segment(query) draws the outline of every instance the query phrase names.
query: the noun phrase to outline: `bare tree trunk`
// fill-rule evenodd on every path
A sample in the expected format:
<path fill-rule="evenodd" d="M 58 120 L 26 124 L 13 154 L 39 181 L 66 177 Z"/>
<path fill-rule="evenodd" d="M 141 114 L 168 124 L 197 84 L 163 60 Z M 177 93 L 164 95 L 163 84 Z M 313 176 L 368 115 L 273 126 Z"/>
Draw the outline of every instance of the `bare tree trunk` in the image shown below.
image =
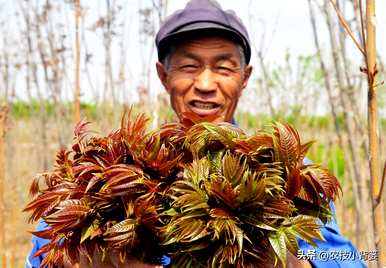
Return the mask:
<path fill-rule="evenodd" d="M 8 127 L 5 140 L 6 142 L 5 154 L 6 162 L 6 172 L 5 176 L 7 180 L 6 184 L 8 188 L 12 189 L 12 193 L 11 197 L 8 197 L 7 200 L 11 199 L 8 203 L 11 203 L 8 212 L 10 214 L 10 222 L 8 219 L 9 225 L 8 232 L 10 236 L 9 242 L 7 243 L 10 254 L 8 263 L 10 267 L 17 267 L 17 258 L 19 254 L 18 247 L 18 239 L 21 235 L 19 231 L 18 219 L 20 216 L 20 209 L 22 206 L 18 201 L 20 196 L 18 194 L 26 190 L 20 188 L 20 186 L 24 186 L 23 181 L 20 177 L 15 175 L 15 167 L 18 167 L 17 161 L 14 153 L 16 150 L 15 146 L 18 142 L 17 140 L 12 138 L 13 134 L 11 128 Z M 13 126 L 15 121 L 12 118 L 12 111 L 13 107 L 12 102 L 9 102 L 9 113 L 11 120 L 7 120 L 7 126 Z"/>
<path fill-rule="evenodd" d="M 344 78 L 346 82 L 346 87 L 343 93 L 346 95 L 350 102 L 351 113 L 353 117 L 354 128 L 356 133 L 359 133 L 360 137 L 363 138 L 365 135 L 365 126 L 363 118 L 360 117 L 361 113 L 358 105 L 358 97 L 354 95 L 362 88 L 359 86 L 355 88 L 352 77 L 350 73 L 350 64 L 349 59 L 347 55 L 346 42 L 347 35 L 346 35 L 343 27 L 340 27 L 339 30 L 340 51 L 341 60 L 343 64 L 343 70 Z M 356 29 L 360 29 L 360 21 L 358 16 L 353 18 L 352 23 L 356 25 Z M 352 3 L 354 14 L 358 14 L 357 8 L 358 9 L 356 1 Z M 362 146 L 367 154 L 367 145 L 364 139 L 359 140 L 363 140 Z M 343 1 L 343 7 L 341 8 L 342 12 L 346 12 L 346 7 L 347 1 Z M 339 8 L 339 1 L 337 1 L 337 5 Z M 364 186 L 361 183 L 360 187 Z M 365 180 L 360 180 L 362 182 Z M 363 199 L 367 200 L 366 198 Z M 360 31 L 357 32 L 360 33 Z"/>
<path fill-rule="evenodd" d="M 275 116 L 275 111 L 273 105 L 273 99 L 271 90 L 269 84 L 269 77 L 266 68 L 262 54 L 262 51 L 258 51 L 258 59 L 260 67 L 262 71 L 262 75 L 263 81 L 262 85 L 267 95 L 267 101 L 269 108 L 271 118 Z"/>
<path fill-rule="evenodd" d="M 112 103 L 114 107 L 116 104 L 116 100 L 115 89 L 113 83 L 113 76 L 111 48 L 112 40 L 112 35 L 113 13 L 114 5 L 115 1 L 111 5 L 110 0 L 106 0 L 106 18 L 104 26 L 104 31 L 103 36 L 105 52 L 105 95 L 110 91 Z M 106 95 L 104 99 L 106 101 L 109 97 Z M 115 114 L 113 110 L 113 115 Z"/>
<path fill-rule="evenodd" d="M 363 1 L 359 0 L 359 6 L 361 26 L 361 37 L 362 45 L 359 45 L 346 21 L 339 12 L 335 3 L 330 0 L 336 9 L 341 22 L 345 29 L 364 56 L 366 64 L 366 68 L 362 70 L 367 73 L 368 87 L 368 126 L 369 148 L 369 156 L 370 178 L 372 209 L 372 225 L 373 229 L 371 233 L 374 235 L 376 249 L 378 254 L 377 263 L 377 267 L 380 268 L 386 263 L 386 241 L 385 237 L 386 235 L 382 193 L 386 170 L 381 178 L 380 176 L 380 170 L 379 147 L 380 140 L 378 138 L 378 118 L 377 95 L 377 89 L 375 83 L 375 77 L 377 73 L 376 58 L 376 43 L 375 20 L 375 0 L 366 0 L 366 25 L 364 25 L 364 20 L 362 2 Z"/>
<path fill-rule="evenodd" d="M 53 28 L 54 17 L 51 16 L 49 20 L 48 18 L 46 29 L 47 35 L 47 40 L 49 47 L 49 56 L 51 76 L 47 82 L 50 86 L 50 91 L 52 92 L 52 96 L 54 116 L 54 124 L 56 125 L 56 129 L 58 137 L 58 141 L 60 148 L 65 148 L 66 142 L 65 133 L 66 133 L 64 124 L 65 120 L 65 112 L 61 98 L 63 77 L 65 77 L 65 57 L 62 55 L 65 50 L 65 45 L 62 38 L 58 37 L 63 41 L 61 43 L 56 36 L 61 34 Z M 61 69 L 61 65 L 63 66 Z"/>
<path fill-rule="evenodd" d="M 314 42 L 316 48 L 318 60 L 319 60 L 321 70 L 323 74 L 325 87 L 328 96 L 331 112 L 333 118 L 335 130 L 336 133 L 338 138 L 338 145 L 339 143 L 340 148 L 343 148 L 341 129 L 340 129 L 337 115 L 335 102 L 333 96 L 330 76 L 325 63 L 321 54 L 321 50 L 319 40 L 316 24 L 315 15 L 312 7 L 311 0 L 308 0 L 309 10 L 312 29 L 313 30 Z"/>
<path fill-rule="evenodd" d="M 346 50 L 346 35 L 343 27 L 339 27 L 339 31 L 340 49 L 338 50 L 341 63 L 342 61 L 342 75 L 344 76 L 345 86 L 341 91 L 344 98 L 348 100 L 350 105 L 346 106 L 349 110 L 346 113 L 351 115 L 351 122 L 348 122 L 352 128 L 352 132 L 355 138 L 352 139 L 355 144 L 356 151 L 355 155 L 359 155 L 360 150 L 363 150 L 366 155 L 368 151 L 366 140 L 365 127 L 365 119 L 360 117 L 361 113 L 358 106 L 358 98 L 354 95 L 362 88 L 355 88 L 352 79 L 352 75 L 349 74 L 350 69 L 349 65 L 350 65 Z M 369 213 L 371 205 L 368 188 L 369 180 L 368 172 L 364 169 L 360 169 L 360 165 L 358 165 L 358 171 L 360 175 L 358 178 L 358 182 L 361 199 L 362 204 L 361 205 L 364 212 Z M 371 249 L 374 242 L 371 232 L 366 236 L 367 240 L 367 248 Z M 360 216 L 362 217 L 362 226 L 371 226 L 369 221 L 370 217 L 363 217 L 363 211 Z M 343 1 L 343 6 L 339 8 L 339 1 L 337 1 L 337 7 L 341 10 L 344 17 L 345 8 L 347 1 Z M 360 23 L 357 18 L 353 23 Z M 357 28 L 361 28 L 359 24 Z M 353 9 L 355 10 L 355 4 Z"/>
<path fill-rule="evenodd" d="M 160 95 L 157 91 L 157 95 L 155 99 L 155 105 L 154 103 L 155 108 L 153 112 L 153 126 L 154 128 L 159 125 L 160 121 L 160 115 L 161 109 L 163 109 L 159 95 Z M 160 0 L 159 4 L 158 15 L 159 21 L 158 21 L 160 26 L 166 16 L 169 2 L 169 0 Z M 152 62 L 149 62 L 149 66 L 151 63 Z M 151 69 L 152 68 L 149 68 L 149 72 Z"/>
<path fill-rule="evenodd" d="M 75 120 L 77 123 L 80 119 L 80 65 L 80 36 L 79 29 L 81 10 L 80 4 L 80 0 L 75 0 L 75 84 L 74 105 L 75 112 L 74 116 Z"/>
<path fill-rule="evenodd" d="M 27 47 L 25 53 L 27 74 L 26 75 L 26 84 L 28 92 L 31 92 L 31 79 L 36 89 L 37 97 L 40 103 L 39 107 L 40 119 L 35 131 L 39 133 L 40 137 L 40 141 L 37 145 L 39 158 L 41 164 L 41 168 L 45 171 L 48 167 L 48 162 L 46 150 L 48 146 L 47 141 L 47 105 L 39 80 L 39 71 L 37 62 L 34 59 L 34 54 L 36 49 L 32 44 L 37 43 L 38 52 L 44 68 L 45 58 L 42 46 L 43 41 L 40 31 L 40 23 L 34 23 L 41 20 L 38 10 L 38 6 L 33 6 L 32 2 L 19 1 L 19 4 L 26 28 L 25 32 L 25 36 L 27 43 Z M 35 39 L 34 38 L 34 33 L 36 34 Z M 31 12 L 34 15 L 31 17 Z"/>
<path fill-rule="evenodd" d="M 42 28 L 41 23 L 36 23 L 35 25 L 37 48 L 43 69 L 43 72 L 45 81 L 44 85 L 47 95 L 41 94 L 39 98 L 40 100 L 40 121 L 41 141 L 42 139 L 41 148 L 41 153 L 43 156 L 43 165 L 42 169 L 47 171 L 48 167 L 48 159 L 47 155 L 48 141 L 48 113 L 50 104 L 47 98 L 51 92 L 50 91 L 50 81 L 48 71 L 49 73 L 48 67 L 49 63 L 47 54 L 45 48 L 44 38 L 42 35 Z M 43 7 L 46 10 L 41 13 L 43 14 L 39 14 L 37 5 L 34 10 L 36 19 L 40 19 L 48 14 L 49 10 L 49 4 Z M 36 67 L 34 75 L 34 78 L 36 85 L 38 91 L 40 91 L 38 81 L 38 70 Z M 33 53 L 31 49 L 30 53 Z"/>
<path fill-rule="evenodd" d="M 359 164 L 358 155 L 354 141 L 355 135 L 352 125 L 352 120 L 349 115 L 349 110 L 346 97 L 344 94 L 344 90 L 346 86 L 342 76 L 342 69 L 340 63 L 338 51 L 338 46 L 335 35 L 334 26 L 331 16 L 327 0 L 324 5 L 324 12 L 326 16 L 326 21 L 330 38 L 330 43 L 332 54 L 333 64 L 335 68 L 335 72 L 336 78 L 339 88 L 339 100 L 343 110 L 344 123 L 343 124 L 345 130 L 347 134 L 349 161 L 346 161 L 349 165 L 350 174 L 354 195 L 357 217 L 356 215 L 357 222 L 356 239 L 357 243 L 360 243 L 359 235 L 362 234 L 363 226 L 363 211 L 367 211 L 363 207 L 363 200 L 362 193 L 359 186 L 361 179 L 361 175 L 359 171 Z"/>
<path fill-rule="evenodd" d="M 369 146 L 369 160 L 371 180 L 371 190 L 373 203 L 374 233 L 377 252 L 378 250 L 378 268 L 380 268 L 386 265 L 386 235 L 383 204 L 381 196 L 382 195 L 381 188 L 382 180 L 380 172 L 379 146 L 378 131 L 378 118 L 377 95 L 377 90 L 374 83 L 376 72 L 377 74 L 376 63 L 376 42 L 375 19 L 375 0 L 366 0 L 366 51 L 368 86 L 368 124 Z"/>
<path fill-rule="evenodd" d="M 1 107 L 0 114 L 0 251 L 1 257 L 2 267 L 5 268 L 7 263 L 6 254 L 5 255 L 6 250 L 5 229 L 4 230 L 5 220 L 4 214 L 5 212 L 4 186 L 5 178 L 5 139 L 7 123 L 7 118 L 9 109 L 7 103 Z"/>
<path fill-rule="evenodd" d="M 13 193 L 12 198 L 12 203 L 11 208 L 12 206 L 11 215 L 11 229 L 10 227 L 11 233 L 10 250 L 11 254 L 10 259 L 10 267 L 17 267 L 15 254 L 17 253 L 17 220 L 18 210 L 19 206 L 17 200 L 17 195 Z M 17 186 L 15 181 L 12 188 L 17 190 Z"/>

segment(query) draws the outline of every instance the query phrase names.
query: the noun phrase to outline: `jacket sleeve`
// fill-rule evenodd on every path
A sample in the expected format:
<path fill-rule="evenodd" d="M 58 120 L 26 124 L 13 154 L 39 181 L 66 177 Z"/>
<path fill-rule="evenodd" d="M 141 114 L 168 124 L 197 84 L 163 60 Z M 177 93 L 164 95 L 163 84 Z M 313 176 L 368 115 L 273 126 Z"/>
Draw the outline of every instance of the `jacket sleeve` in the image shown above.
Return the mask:
<path fill-rule="evenodd" d="M 314 268 L 358 268 L 367 267 L 361 260 L 361 256 L 357 250 L 351 242 L 342 236 L 337 224 L 334 204 L 331 200 L 330 206 L 333 216 L 332 220 L 324 224 L 320 220 L 320 225 L 322 223 L 321 232 L 326 241 L 315 240 L 317 247 L 312 246 L 300 239 L 298 240 L 299 246 L 298 258 L 308 259 Z M 307 165 L 314 163 L 309 159 L 304 157 L 303 163 Z"/>
<path fill-rule="evenodd" d="M 333 213 L 333 219 L 321 227 L 321 232 L 325 239 L 325 241 L 315 240 L 317 247 L 313 247 L 304 241 L 299 239 L 299 247 L 298 258 L 304 257 L 306 259 L 311 263 L 314 268 L 358 268 L 367 267 L 361 259 L 361 256 L 357 250 L 350 241 L 343 237 L 338 227 L 335 214 L 335 208 L 333 202 L 330 202 L 330 206 Z"/>
<path fill-rule="evenodd" d="M 49 240 L 41 238 L 34 236 L 32 236 L 32 249 L 26 259 L 25 268 L 39 268 L 44 256 L 38 256 L 34 257 L 34 254 L 43 246 L 49 242 Z M 38 224 L 36 228 L 36 231 L 40 231 L 46 229 L 48 226 L 45 222 L 41 220 Z"/>

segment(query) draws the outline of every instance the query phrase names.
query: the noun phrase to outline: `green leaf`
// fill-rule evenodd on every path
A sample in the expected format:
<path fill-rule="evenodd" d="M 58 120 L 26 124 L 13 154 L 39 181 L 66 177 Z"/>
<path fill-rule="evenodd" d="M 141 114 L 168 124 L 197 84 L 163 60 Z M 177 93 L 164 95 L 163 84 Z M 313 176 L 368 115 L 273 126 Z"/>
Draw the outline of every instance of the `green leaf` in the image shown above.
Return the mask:
<path fill-rule="evenodd" d="M 280 161 L 286 166 L 291 169 L 292 167 L 296 165 L 300 156 L 301 152 L 300 138 L 298 132 L 293 128 L 287 124 L 276 123 L 274 126 L 276 139 L 275 138 L 274 146 L 276 158 L 275 161 Z"/>
<path fill-rule="evenodd" d="M 177 213 L 175 209 L 173 208 L 171 208 L 163 212 L 162 213 L 161 215 L 169 216 L 173 216 L 177 215 Z"/>
<path fill-rule="evenodd" d="M 165 228 L 165 232 L 164 234 L 165 238 L 162 244 L 166 245 L 178 242 L 189 243 L 197 240 L 209 234 L 206 225 L 204 221 L 200 219 L 190 218 L 186 218 L 176 223 L 173 221 Z"/>
<path fill-rule="evenodd" d="M 240 219 L 244 222 L 254 227 L 265 230 L 270 231 L 277 231 L 277 229 L 269 225 L 262 222 L 256 218 L 252 216 L 244 216 Z"/>
<path fill-rule="evenodd" d="M 300 158 L 299 160 L 302 161 L 306 155 L 311 146 L 317 141 L 311 140 L 313 141 L 310 141 L 306 143 L 301 145 L 301 149 Z M 301 164 L 300 162 L 299 164 Z"/>
<path fill-rule="evenodd" d="M 287 254 L 287 250 L 285 240 L 285 234 L 280 230 L 278 231 L 270 234 L 268 238 L 273 249 L 276 254 L 279 258 L 282 263 L 283 267 L 285 267 Z"/>
<path fill-rule="evenodd" d="M 290 226 L 287 230 L 287 232 L 289 232 L 294 235 L 304 240 L 311 245 L 316 247 L 317 246 L 315 242 L 314 243 L 314 239 L 318 239 L 319 240 L 324 241 L 324 238 L 321 233 L 320 230 L 321 225 L 317 223 L 316 222 L 317 218 L 312 217 L 303 215 L 299 215 L 295 217 L 288 220 L 283 221 L 282 225 L 290 225 Z"/>
<path fill-rule="evenodd" d="M 233 187 L 237 186 L 241 182 L 243 175 L 246 170 L 246 158 L 243 162 L 240 157 L 234 156 L 228 152 L 224 154 L 224 156 L 222 160 L 222 173 L 225 178 L 230 182 L 231 182 Z"/>
<path fill-rule="evenodd" d="M 120 233 L 130 232 L 135 229 L 137 223 L 135 219 L 126 219 L 114 225 L 106 230 L 105 235 L 115 234 Z"/>
<path fill-rule="evenodd" d="M 184 173 L 183 178 L 184 176 L 185 181 L 191 182 L 194 186 L 192 187 L 198 190 L 201 183 L 203 181 L 207 180 L 209 176 L 210 170 L 209 172 L 210 162 L 205 158 L 203 158 L 199 160 L 194 160 L 191 164 L 186 166 L 184 169 Z"/>
<path fill-rule="evenodd" d="M 212 141 L 219 141 L 225 146 L 228 148 L 233 148 L 235 144 L 233 140 L 235 138 L 237 138 L 242 134 L 240 130 L 236 128 L 229 124 L 230 125 L 222 124 L 224 125 L 210 123 L 206 123 L 204 126 L 208 131 L 209 133 L 208 138 Z"/>
<path fill-rule="evenodd" d="M 220 150 L 215 152 L 210 152 L 210 150 L 207 154 L 207 158 L 210 162 L 211 173 L 216 173 L 220 174 L 221 173 L 222 165 L 222 159 L 224 154 L 224 150 Z"/>
<path fill-rule="evenodd" d="M 283 233 L 284 231 L 286 245 L 288 249 L 292 254 L 296 255 L 299 248 L 298 243 L 296 237 L 291 231 L 289 228 L 283 228 Z"/>
<path fill-rule="evenodd" d="M 81 237 L 80 244 L 81 244 L 93 234 L 99 227 L 99 221 L 100 220 L 96 219 L 88 226 L 84 226 L 82 229 L 81 233 Z"/>

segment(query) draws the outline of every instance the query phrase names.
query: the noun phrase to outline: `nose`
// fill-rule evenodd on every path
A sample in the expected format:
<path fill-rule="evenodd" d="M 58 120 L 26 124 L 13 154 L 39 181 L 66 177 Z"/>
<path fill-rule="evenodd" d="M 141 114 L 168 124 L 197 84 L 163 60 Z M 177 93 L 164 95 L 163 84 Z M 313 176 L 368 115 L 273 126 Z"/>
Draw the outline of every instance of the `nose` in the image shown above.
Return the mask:
<path fill-rule="evenodd" d="M 212 72 L 213 71 L 209 68 L 205 68 L 202 72 L 197 75 L 195 79 L 195 89 L 201 93 L 211 93 L 217 90 L 216 74 Z"/>

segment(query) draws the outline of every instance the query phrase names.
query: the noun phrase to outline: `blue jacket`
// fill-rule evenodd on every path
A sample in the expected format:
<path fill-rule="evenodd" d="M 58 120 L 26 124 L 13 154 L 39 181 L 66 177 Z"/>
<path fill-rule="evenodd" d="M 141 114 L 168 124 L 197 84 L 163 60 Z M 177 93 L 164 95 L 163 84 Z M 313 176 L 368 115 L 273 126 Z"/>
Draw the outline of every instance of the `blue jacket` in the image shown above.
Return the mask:
<path fill-rule="evenodd" d="M 331 202 L 330 206 L 334 216 L 332 220 L 328 222 L 321 228 L 321 232 L 326 241 L 315 240 L 317 247 L 314 247 L 302 240 L 298 239 L 299 249 L 297 257 L 309 260 L 314 268 L 358 268 L 367 267 L 361 259 L 361 257 L 357 250 L 350 241 L 343 237 L 338 227 L 335 214 L 335 208 L 333 202 Z"/>

